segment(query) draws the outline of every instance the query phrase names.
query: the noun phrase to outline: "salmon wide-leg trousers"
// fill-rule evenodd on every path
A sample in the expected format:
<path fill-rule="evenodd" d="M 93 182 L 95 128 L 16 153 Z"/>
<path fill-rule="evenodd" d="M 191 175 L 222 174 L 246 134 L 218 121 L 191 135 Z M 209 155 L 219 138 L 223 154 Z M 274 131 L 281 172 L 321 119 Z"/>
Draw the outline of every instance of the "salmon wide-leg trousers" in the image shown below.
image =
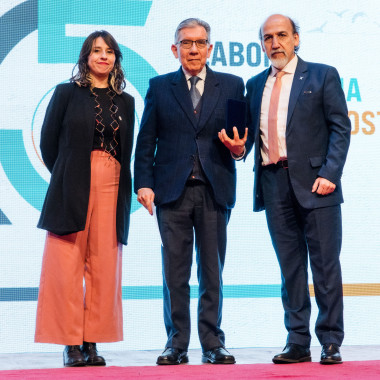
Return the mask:
<path fill-rule="evenodd" d="M 86 225 L 83 231 L 61 236 L 48 232 L 43 257 L 37 310 L 35 342 L 69 345 L 81 345 L 83 341 L 99 343 L 121 341 L 123 337 L 121 272 L 122 266 L 122 245 L 117 241 L 116 230 L 116 210 L 120 169 L 118 161 L 102 151 L 92 151 L 91 156 L 91 183 Z"/>

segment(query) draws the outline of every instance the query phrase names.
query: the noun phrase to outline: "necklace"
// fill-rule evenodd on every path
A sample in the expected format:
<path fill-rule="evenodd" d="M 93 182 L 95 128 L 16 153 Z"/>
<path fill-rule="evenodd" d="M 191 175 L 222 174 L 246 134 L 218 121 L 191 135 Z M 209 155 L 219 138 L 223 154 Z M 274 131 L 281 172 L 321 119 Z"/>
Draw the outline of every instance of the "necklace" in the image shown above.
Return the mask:
<path fill-rule="evenodd" d="M 98 99 L 99 95 L 91 88 L 91 92 L 94 96 L 95 104 L 95 126 L 96 130 L 100 133 L 101 146 L 104 150 L 107 153 L 114 157 L 116 156 L 116 148 L 118 144 L 116 137 L 117 130 L 119 129 L 119 125 L 116 116 L 118 109 L 117 105 L 114 102 L 114 98 L 116 94 L 109 86 L 106 94 L 110 100 L 110 105 L 109 109 L 112 121 L 110 125 L 113 131 L 113 139 L 107 144 L 105 143 L 104 134 L 105 126 L 103 123 L 103 119 L 102 114 L 103 110 Z"/>

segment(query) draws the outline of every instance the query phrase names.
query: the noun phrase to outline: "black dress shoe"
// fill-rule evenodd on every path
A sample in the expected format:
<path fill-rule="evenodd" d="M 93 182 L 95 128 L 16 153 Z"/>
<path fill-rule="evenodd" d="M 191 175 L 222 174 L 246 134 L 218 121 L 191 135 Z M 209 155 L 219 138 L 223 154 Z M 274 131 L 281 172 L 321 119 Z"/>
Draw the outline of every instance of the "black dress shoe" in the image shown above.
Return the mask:
<path fill-rule="evenodd" d="M 322 347 L 321 358 L 320 363 L 323 364 L 342 364 L 342 357 L 341 357 L 339 345 L 332 343 L 328 344 L 324 344 Z"/>
<path fill-rule="evenodd" d="M 203 352 L 202 358 L 202 362 L 204 363 L 219 364 L 234 364 L 235 360 L 234 356 L 229 353 L 224 347 L 218 347 L 213 349 Z"/>
<path fill-rule="evenodd" d="M 274 364 L 285 364 L 294 363 L 307 362 L 311 362 L 311 355 L 310 350 L 308 347 L 292 343 L 287 343 L 282 353 L 275 355 L 272 360 Z"/>
<path fill-rule="evenodd" d="M 70 345 L 65 347 L 63 354 L 63 363 L 65 367 L 78 367 L 85 366 L 86 362 L 80 349 L 79 345 Z"/>
<path fill-rule="evenodd" d="M 104 358 L 98 354 L 96 346 L 96 343 L 87 342 L 83 342 L 82 349 L 83 356 L 88 366 L 105 366 L 106 362 Z"/>
<path fill-rule="evenodd" d="M 188 363 L 188 360 L 187 351 L 179 349 L 167 347 L 164 351 L 157 359 L 157 364 L 160 365 L 175 365 L 183 363 Z"/>

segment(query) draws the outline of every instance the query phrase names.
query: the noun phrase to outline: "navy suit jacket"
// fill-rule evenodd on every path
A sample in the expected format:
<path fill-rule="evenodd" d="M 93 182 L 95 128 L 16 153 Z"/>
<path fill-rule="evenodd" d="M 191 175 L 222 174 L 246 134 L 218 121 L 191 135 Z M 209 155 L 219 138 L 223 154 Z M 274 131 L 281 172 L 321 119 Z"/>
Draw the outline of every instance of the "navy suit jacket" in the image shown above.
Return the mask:
<path fill-rule="evenodd" d="M 198 121 L 194 114 L 189 90 L 182 68 L 177 71 L 151 79 L 145 102 L 145 107 L 137 140 L 135 157 L 134 186 L 135 193 L 141 188 L 151 188 L 155 193 L 155 205 L 162 205 L 177 200 L 182 192 L 193 167 L 194 156 L 198 151 L 201 164 L 205 174 L 212 187 L 216 201 L 222 208 L 231 208 L 235 205 L 236 191 L 236 175 L 235 162 L 232 158 L 230 152 L 218 139 L 218 131 L 225 127 L 226 119 L 226 103 L 228 98 L 244 100 L 244 84 L 241 78 L 233 75 L 215 72 L 207 67 L 207 72 L 202 100 L 202 107 Z"/>
<path fill-rule="evenodd" d="M 289 177 L 298 202 L 305 208 L 310 209 L 335 205 L 342 203 L 343 199 L 341 185 L 341 178 L 350 140 L 351 128 L 347 107 L 338 72 L 334 67 L 321 64 L 305 62 L 298 57 L 298 61 L 290 94 L 287 119 L 286 134 L 286 140 Z M 261 140 L 260 135 L 260 116 L 263 91 L 271 68 L 269 68 L 248 81 L 246 86 L 249 105 L 249 138 L 247 144 L 247 152 L 255 145 L 254 211 L 260 211 L 264 209 L 263 197 L 261 192 L 260 179 L 262 168 L 262 163 L 260 149 Z M 311 192 L 314 181 L 319 176 L 327 179 L 336 185 L 335 191 L 328 195 L 322 196 Z"/>

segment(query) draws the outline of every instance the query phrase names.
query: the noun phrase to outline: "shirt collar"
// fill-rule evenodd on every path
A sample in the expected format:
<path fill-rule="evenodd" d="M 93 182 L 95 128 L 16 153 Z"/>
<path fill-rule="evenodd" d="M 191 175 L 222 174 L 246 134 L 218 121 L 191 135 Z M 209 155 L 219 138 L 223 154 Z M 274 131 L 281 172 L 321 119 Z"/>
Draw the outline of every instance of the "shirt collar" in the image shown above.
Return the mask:
<path fill-rule="evenodd" d="M 295 55 L 287 64 L 281 71 L 283 71 L 287 73 L 288 74 L 294 74 L 297 66 L 298 60 L 298 58 L 296 54 Z M 272 66 L 270 76 L 274 76 L 281 70 L 279 70 Z"/>
<path fill-rule="evenodd" d="M 198 77 L 204 81 L 205 81 L 206 75 L 207 73 L 206 64 L 202 69 L 200 73 L 197 74 L 197 78 Z M 186 72 L 184 68 L 182 66 L 182 69 L 184 73 L 185 77 L 187 81 L 192 77 L 192 75 Z"/>

